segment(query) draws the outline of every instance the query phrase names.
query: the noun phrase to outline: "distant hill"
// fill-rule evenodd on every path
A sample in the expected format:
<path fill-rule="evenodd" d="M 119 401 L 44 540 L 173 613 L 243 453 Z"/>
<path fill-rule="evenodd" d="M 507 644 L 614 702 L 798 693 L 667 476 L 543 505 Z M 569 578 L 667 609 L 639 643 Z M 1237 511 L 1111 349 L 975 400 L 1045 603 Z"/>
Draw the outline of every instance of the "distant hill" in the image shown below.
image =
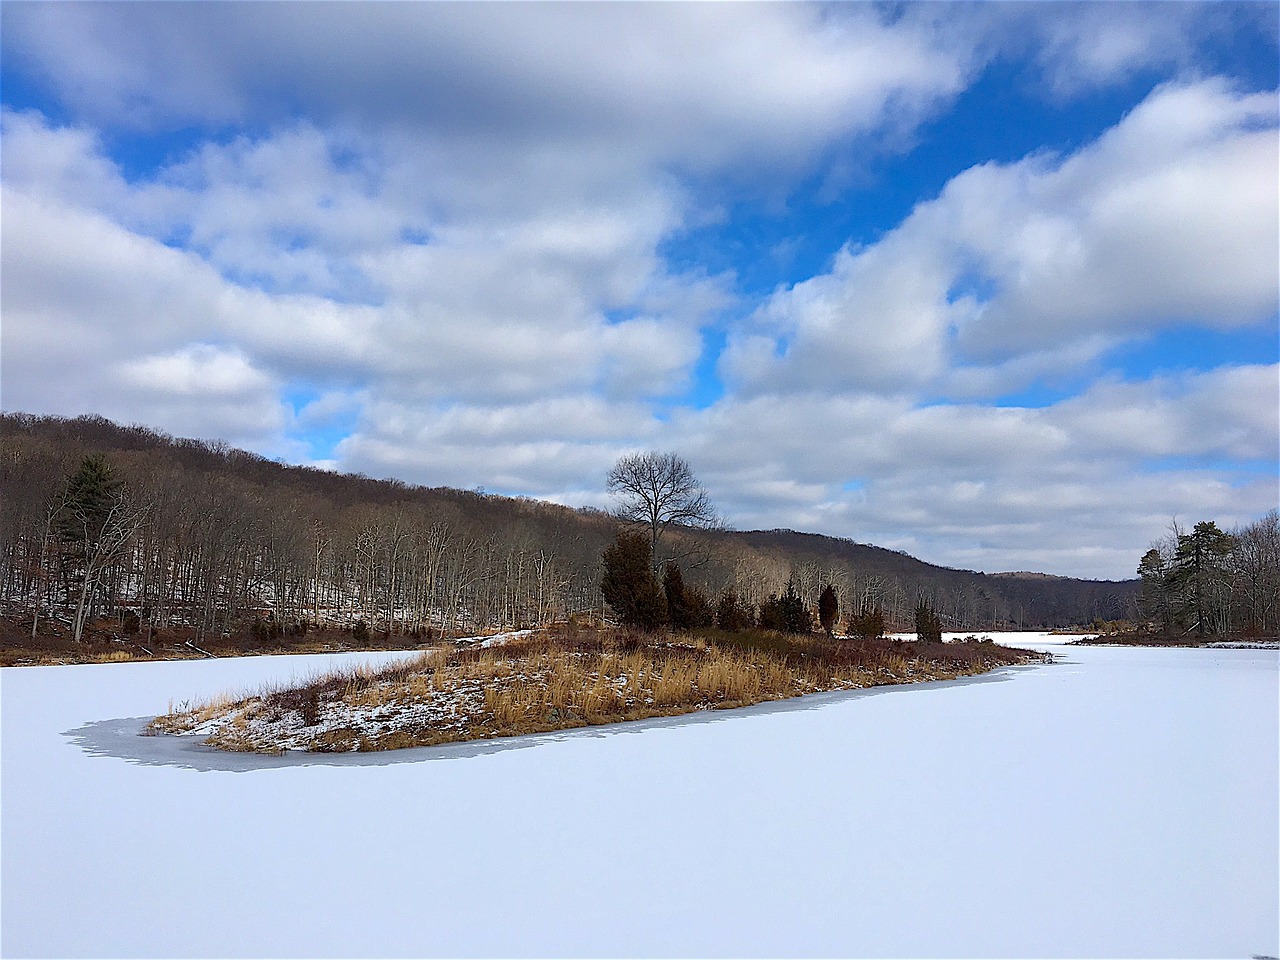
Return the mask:
<path fill-rule="evenodd" d="M 1030 629 L 1088 625 L 1097 620 L 1127 619 L 1135 614 L 1139 581 L 1091 581 L 1040 574 L 993 575 L 932 565 L 902 552 L 840 538 L 788 530 L 750 531 L 733 534 L 733 539 L 762 554 L 773 556 L 783 563 L 802 569 L 842 569 L 853 571 L 852 583 L 872 586 L 883 580 L 883 592 L 895 598 L 895 608 L 903 618 L 919 593 L 929 597 L 943 616 L 946 629 Z"/>
<path fill-rule="evenodd" d="M 993 577 L 998 577 L 1020 579 L 1051 580 L 1064 579 L 1069 579 L 1055 575 L 1025 571 L 1017 571 L 1015 572 L 998 572 L 989 575 Z"/>
<path fill-rule="evenodd" d="M 104 587 L 103 603 L 139 603 L 177 619 L 199 617 L 207 629 L 271 610 L 277 617 L 359 619 L 390 629 L 455 629 L 524 622 L 599 609 L 600 555 L 618 527 L 605 512 L 448 488 L 433 488 L 278 463 L 222 444 L 174 437 L 140 426 L 122 426 L 100 417 L 60 418 L 0 413 L 4 499 L 0 506 L 0 584 L 7 607 L 17 610 L 50 584 L 39 579 L 36 552 L 51 496 L 85 454 L 103 452 L 133 494 L 150 506 L 148 526 L 133 555 Z M 976 630 L 1065 627 L 1132 616 L 1138 582 L 1087 581 L 1023 572 L 990 575 L 935 566 L 897 551 L 838 538 L 789 530 L 678 532 L 671 540 L 686 555 L 687 576 L 714 596 L 731 587 L 747 602 L 760 602 L 792 578 L 811 604 L 827 581 L 837 586 L 844 614 L 863 602 L 880 603 L 894 626 L 908 629 L 919 596 L 936 606 L 947 629 Z"/>

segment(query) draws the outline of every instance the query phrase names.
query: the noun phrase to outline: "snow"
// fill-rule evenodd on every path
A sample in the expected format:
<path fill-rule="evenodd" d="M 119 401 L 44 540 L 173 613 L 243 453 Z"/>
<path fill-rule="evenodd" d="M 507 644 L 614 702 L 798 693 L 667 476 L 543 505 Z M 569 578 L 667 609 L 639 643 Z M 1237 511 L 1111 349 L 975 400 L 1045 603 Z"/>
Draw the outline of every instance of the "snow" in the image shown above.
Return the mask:
<path fill-rule="evenodd" d="M 528 629 L 495 634 L 495 635 L 474 641 L 474 646 L 485 648 L 495 646 L 499 646 L 531 636 L 535 631 Z"/>
<path fill-rule="evenodd" d="M 304 677 L 344 662 L 381 663 L 407 654 L 322 656 L 6 669 L 1 673 L 0 950 L 6 956 L 184 957 L 257 956 L 1227 956 L 1280 955 L 1279 665 L 1276 650 L 1071 647 L 1060 637 L 1000 635 L 997 640 L 1054 650 L 1060 663 L 1005 669 L 992 678 L 827 694 L 755 707 L 494 742 L 371 755 L 259 757 L 211 753 L 175 738 L 141 738 L 132 732 L 170 703 Z"/>

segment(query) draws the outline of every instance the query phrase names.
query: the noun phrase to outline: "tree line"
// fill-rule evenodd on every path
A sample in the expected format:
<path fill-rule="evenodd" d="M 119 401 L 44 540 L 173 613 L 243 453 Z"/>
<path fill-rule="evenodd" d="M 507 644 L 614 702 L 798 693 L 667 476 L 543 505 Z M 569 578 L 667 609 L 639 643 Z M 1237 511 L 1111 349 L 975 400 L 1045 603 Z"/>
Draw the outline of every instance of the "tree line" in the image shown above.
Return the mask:
<path fill-rule="evenodd" d="M 519 500 L 504 503 L 499 523 L 487 523 L 468 494 L 422 498 L 403 485 L 377 484 L 380 500 L 327 496 L 310 483 L 263 484 L 235 469 L 201 469 L 182 462 L 192 450 L 165 446 L 68 457 L 60 445 L 6 435 L 1 472 L 6 496 L 0 511 L 0 594 L 9 613 L 30 617 L 33 634 L 42 615 L 65 618 L 78 640 L 89 622 L 105 615 L 145 633 L 177 626 L 195 628 L 196 638 L 254 627 L 278 635 L 325 624 L 402 635 L 450 635 L 501 626 L 523 627 L 565 618 L 577 610 L 598 609 L 597 538 L 588 536 L 592 524 L 561 527 Z M 232 467 L 240 455 L 205 444 L 196 459 Z"/>
<path fill-rule="evenodd" d="M 678 559 L 668 549 L 666 561 L 658 561 L 663 536 L 677 522 L 696 547 L 682 556 L 698 555 L 698 536 L 689 537 L 688 531 L 723 530 L 722 522 L 689 464 L 674 453 L 649 452 L 621 458 L 607 476 L 607 487 L 620 499 L 614 514 L 621 520 L 648 530 L 622 529 L 603 555 L 602 595 L 624 625 L 648 632 L 667 627 L 677 630 L 694 630 L 711 627 L 732 633 L 754 628 L 798 635 L 814 632 L 813 610 L 799 593 L 794 569 L 788 577 L 785 588 L 756 603 L 740 598 L 735 585 L 725 586 L 714 605 L 704 588 L 686 582 Z M 849 617 L 848 632 L 853 635 L 875 640 L 885 632 L 886 620 L 880 600 L 864 590 L 858 610 Z M 834 636 L 840 610 L 840 597 L 829 577 L 816 598 L 817 622 L 828 637 Z M 941 622 L 930 602 L 921 597 L 916 604 L 914 624 L 918 640 L 941 641 Z"/>
<path fill-rule="evenodd" d="M 648 632 L 668 627 L 678 631 L 711 628 L 736 633 L 755 628 L 797 635 L 811 634 L 817 628 L 831 638 L 841 624 L 841 602 L 836 588 L 828 582 L 818 594 L 816 604 L 810 605 L 800 594 L 794 576 L 789 578 L 784 588 L 756 604 L 742 599 L 732 585 L 725 588 L 714 602 L 700 585 L 687 583 L 678 562 L 670 559 L 661 565 L 661 576 L 655 567 L 651 541 L 643 532 L 622 529 L 603 555 L 602 595 L 623 625 Z M 875 639 L 885 635 L 889 622 L 879 601 L 864 599 L 861 605 L 848 613 L 844 632 L 853 637 Z M 918 640 L 941 642 L 942 622 L 931 600 L 921 597 L 915 605 L 912 624 Z"/>
<path fill-rule="evenodd" d="M 1225 532 L 1213 521 L 1198 522 L 1188 531 L 1175 522 L 1169 534 L 1151 545 L 1136 568 L 1141 581 L 1141 610 L 1151 627 L 1167 638 L 1237 635 L 1275 637 L 1280 631 L 1280 517 L 1274 509 L 1258 520 Z"/>
<path fill-rule="evenodd" d="M 1002 578 L 935 567 L 896 552 L 846 540 L 784 531 L 731 532 L 713 510 L 688 466 L 670 453 L 622 458 L 608 479 L 618 503 L 613 513 L 456 489 L 423 487 L 278 463 L 222 444 L 171 437 L 140 426 L 121 426 L 99 417 L 67 419 L 0 413 L 0 605 L 11 620 L 23 619 L 33 630 L 48 616 L 64 620 L 77 632 L 104 615 L 143 632 L 183 626 L 203 637 L 251 628 L 284 633 L 324 625 L 406 635 L 471 633 L 490 628 L 532 626 L 572 616 L 611 614 L 602 595 L 603 557 L 621 526 L 646 539 L 664 603 L 668 593 L 660 575 L 671 560 L 689 596 L 673 607 L 681 618 L 716 618 L 728 593 L 727 619 L 786 617 L 792 594 L 810 611 L 819 611 L 823 591 L 830 587 L 846 617 L 879 611 L 886 630 L 911 630 L 918 602 L 924 597 L 947 629 L 1037 628 L 1116 618 L 1136 604 L 1136 584 Z M 637 508 L 630 496 L 648 490 L 655 509 Z"/>

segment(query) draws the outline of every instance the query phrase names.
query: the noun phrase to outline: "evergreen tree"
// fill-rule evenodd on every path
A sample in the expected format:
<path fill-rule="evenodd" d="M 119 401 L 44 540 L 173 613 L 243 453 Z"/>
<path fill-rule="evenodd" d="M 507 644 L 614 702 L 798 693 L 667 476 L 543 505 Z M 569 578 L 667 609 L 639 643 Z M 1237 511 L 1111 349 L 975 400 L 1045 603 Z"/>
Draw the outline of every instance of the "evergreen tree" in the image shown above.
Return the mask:
<path fill-rule="evenodd" d="M 77 469 L 67 477 L 61 507 L 54 518 L 54 529 L 72 553 L 81 555 L 100 540 L 117 500 L 122 483 L 114 477 L 109 463 L 103 454 L 94 454 L 83 458 Z"/>
<path fill-rule="evenodd" d="M 1170 576 L 1170 564 L 1159 548 L 1154 547 L 1144 554 L 1137 569 L 1141 582 L 1140 608 L 1146 619 L 1159 623 L 1161 632 L 1170 633 L 1173 625 L 1173 610 L 1171 602 L 1173 586 Z"/>
<path fill-rule="evenodd" d="M 701 589 L 696 586 L 686 585 L 684 593 L 689 629 L 696 629 L 709 627 L 715 624 L 715 611 L 707 594 Z"/>
<path fill-rule="evenodd" d="M 1179 535 L 1170 575 L 1178 600 L 1176 613 L 1179 620 L 1190 625 L 1199 637 L 1227 631 L 1229 624 L 1230 578 L 1228 567 L 1232 543 L 1230 535 L 1218 528 L 1214 521 L 1196 523 L 1191 534 Z"/>
<path fill-rule="evenodd" d="M 915 609 L 915 628 L 918 641 L 939 643 L 942 639 L 941 632 L 941 622 L 931 605 L 922 598 Z"/>
<path fill-rule="evenodd" d="M 625 625 L 648 631 L 656 630 L 667 622 L 667 605 L 663 589 L 652 572 L 650 539 L 641 533 L 624 530 L 619 532 L 613 544 L 603 554 L 604 571 L 601 587 L 604 598 Z"/>
<path fill-rule="evenodd" d="M 692 625 L 692 614 L 682 573 L 678 564 L 672 560 L 665 564 L 663 580 L 663 590 L 666 602 L 668 620 L 673 628 L 679 630 L 688 630 Z"/>
<path fill-rule="evenodd" d="M 876 639 L 883 635 L 885 627 L 885 619 L 882 609 L 878 604 L 873 607 L 869 604 L 864 604 L 858 614 L 850 617 L 848 627 L 849 633 L 862 639 L 871 640 Z"/>
<path fill-rule="evenodd" d="M 839 605 L 837 596 L 832 585 L 827 583 L 820 595 L 818 605 L 819 620 L 822 628 L 829 637 L 833 635 L 833 631 L 838 615 Z"/>
<path fill-rule="evenodd" d="M 720 598 L 716 613 L 716 626 L 725 631 L 737 632 L 752 626 L 754 618 L 749 610 L 741 604 L 735 590 L 729 589 Z"/>
<path fill-rule="evenodd" d="M 790 579 L 782 596 L 772 595 L 761 605 L 760 616 L 760 627 L 795 634 L 806 634 L 812 632 L 812 620 L 809 612 L 798 593 L 793 579 Z"/>

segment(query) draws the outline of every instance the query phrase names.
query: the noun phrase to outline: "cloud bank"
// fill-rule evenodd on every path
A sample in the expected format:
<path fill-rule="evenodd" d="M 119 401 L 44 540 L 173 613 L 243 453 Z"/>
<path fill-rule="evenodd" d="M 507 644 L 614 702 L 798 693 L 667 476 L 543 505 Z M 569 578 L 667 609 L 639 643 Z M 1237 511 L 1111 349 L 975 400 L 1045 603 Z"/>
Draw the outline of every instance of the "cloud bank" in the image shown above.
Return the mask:
<path fill-rule="evenodd" d="M 1240 523 L 1276 505 L 1278 374 L 1273 353 L 1250 346 L 1276 330 L 1278 239 L 1276 82 L 1249 85 L 1207 58 L 1209 40 L 1275 51 L 1270 21 L 1246 5 L 930 6 L 467 4 L 16 4 L 4 8 L 5 103 L 2 120 L 3 407 L 14 411 L 102 415 L 246 446 L 271 456 L 404 479 L 603 504 L 603 474 L 618 455 L 640 448 L 677 449 L 691 460 L 734 525 L 809 529 L 899 548 L 954 566 L 1122 578 L 1173 515 Z M 741 275 L 768 253 L 751 225 L 801 210 L 817 232 L 834 203 L 875 205 L 879 177 L 912 175 L 912 153 L 948 115 L 1001 105 L 971 102 L 989 71 L 1016 63 L 1047 114 L 1128 96 L 1126 107 L 1077 141 L 957 168 L 916 195 L 906 214 L 842 239 L 816 267 L 797 266 L 761 295 Z M 1161 354 L 1167 340 L 1191 336 L 1245 343 L 1211 362 Z M 673 245 L 699 231 L 734 255 L 713 265 L 672 255 Z"/>

